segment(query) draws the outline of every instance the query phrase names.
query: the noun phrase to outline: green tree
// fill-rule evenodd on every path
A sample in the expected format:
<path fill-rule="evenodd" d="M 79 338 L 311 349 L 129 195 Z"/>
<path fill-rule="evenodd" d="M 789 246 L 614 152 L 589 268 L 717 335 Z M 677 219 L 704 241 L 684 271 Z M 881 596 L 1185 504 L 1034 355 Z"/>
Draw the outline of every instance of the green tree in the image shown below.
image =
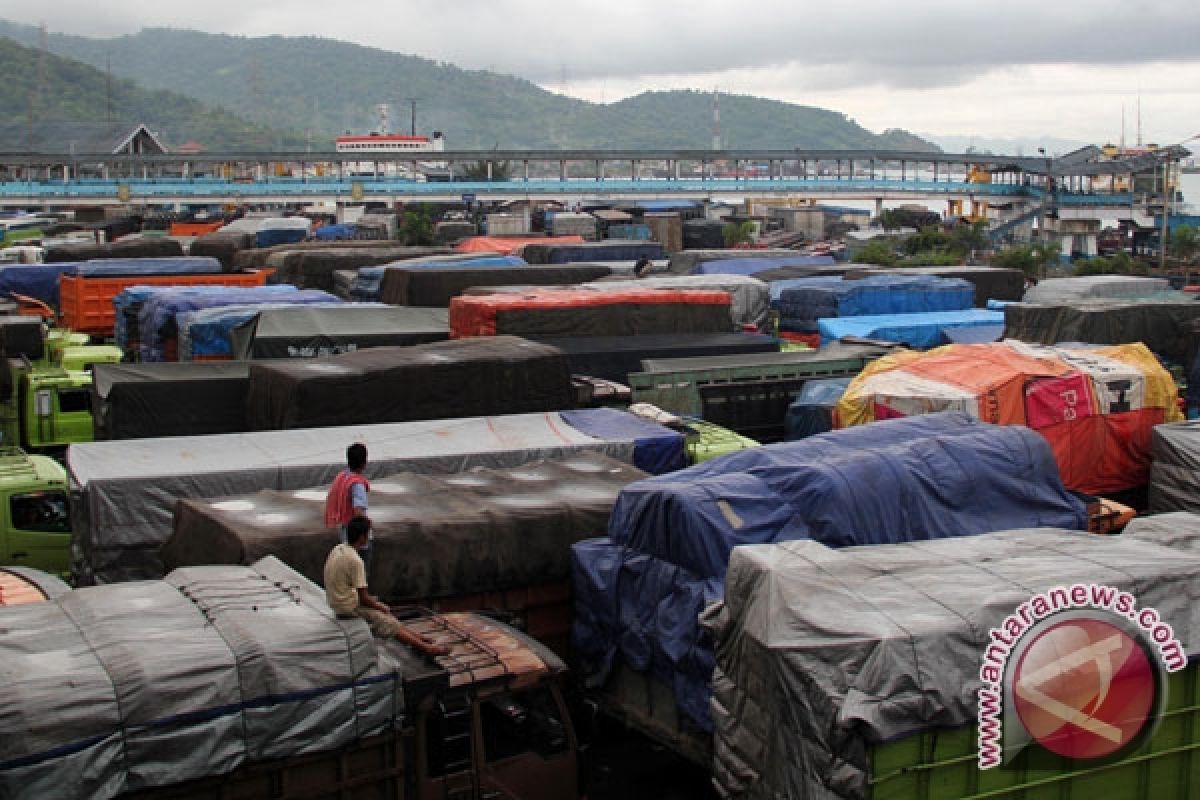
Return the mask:
<path fill-rule="evenodd" d="M 1037 242 L 1030 244 L 1018 245 L 1002 249 L 994 254 L 991 260 L 991 266 L 1022 270 L 1027 276 L 1035 278 L 1040 276 L 1045 269 L 1058 261 L 1060 248 L 1058 242 Z"/>
<path fill-rule="evenodd" d="M 405 244 L 414 246 L 425 245 L 432 245 L 434 241 L 434 228 L 427 207 L 419 206 L 405 211 L 400 228 L 400 237 Z"/>
<path fill-rule="evenodd" d="M 1200 234 L 1195 226 L 1187 225 L 1180 225 L 1173 230 L 1170 237 L 1170 253 L 1177 259 L 1185 263 L 1192 263 L 1200 249 Z"/>
<path fill-rule="evenodd" d="M 904 221 L 896 210 L 892 209 L 884 209 L 877 218 L 878 225 L 884 229 L 889 231 L 896 230 L 904 226 Z"/>
<path fill-rule="evenodd" d="M 873 239 L 865 244 L 854 256 L 854 260 L 858 263 L 872 264 L 883 266 L 894 266 L 898 260 L 897 254 L 890 243 L 884 239 Z"/>
<path fill-rule="evenodd" d="M 748 219 L 740 222 L 731 222 L 722 227 L 722 232 L 726 246 L 731 248 L 741 244 L 747 244 L 753 241 L 754 223 Z"/>
<path fill-rule="evenodd" d="M 989 244 L 987 233 L 987 223 L 985 219 L 969 223 L 961 223 L 954 226 L 950 232 L 948 248 L 965 257 L 976 251 L 988 249 Z"/>
<path fill-rule="evenodd" d="M 464 179 L 469 181 L 484 182 L 489 181 L 488 164 L 491 163 L 491 181 L 506 181 L 510 179 L 512 171 L 512 166 L 508 160 L 494 161 L 480 160 L 475 162 L 467 164 L 462 167 L 462 175 Z"/>

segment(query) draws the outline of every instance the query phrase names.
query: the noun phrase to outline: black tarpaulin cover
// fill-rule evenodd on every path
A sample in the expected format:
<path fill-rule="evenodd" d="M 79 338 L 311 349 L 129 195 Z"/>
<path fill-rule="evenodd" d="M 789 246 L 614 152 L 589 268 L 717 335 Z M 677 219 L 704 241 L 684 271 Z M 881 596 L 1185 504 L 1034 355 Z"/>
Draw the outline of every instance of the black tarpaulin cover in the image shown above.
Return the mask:
<path fill-rule="evenodd" d="M 761 334 L 737 333 L 695 333 L 695 334 L 612 336 L 570 336 L 535 339 L 560 349 L 567 355 L 572 373 L 627 383 L 629 373 L 642 372 L 642 359 L 670 359 L 753 353 L 779 352 L 779 341 L 773 337 Z"/>
<path fill-rule="evenodd" d="M 445 340 L 448 336 L 448 312 L 444 309 L 369 306 L 348 304 L 340 306 L 305 307 L 266 309 L 233 329 L 231 339 L 234 358 L 245 359 L 308 358 L 383 346 L 406 346 Z"/>
<path fill-rule="evenodd" d="M 1094 300 L 1066 305 L 1034 305 L 1022 303 L 1010 303 L 1004 307 L 1005 337 L 1038 344 L 1054 344 L 1062 342 L 1080 342 L 1094 344 L 1121 344 L 1141 342 L 1157 355 L 1179 364 L 1183 364 L 1189 351 L 1190 323 L 1200 319 L 1200 303 L 1165 301 L 1098 301 Z"/>
<path fill-rule="evenodd" d="M 574 400 L 567 357 L 555 348 L 509 335 L 449 341 L 409 347 L 384 347 L 312 360 L 251 366 L 247 402 L 247 421 L 251 430 L 288 429 L 562 410 L 572 408 Z"/>
<path fill-rule="evenodd" d="M 1179 514 L 1166 538 L 1154 526 L 1141 532 L 1136 519 L 1121 537 L 1045 528 L 1014 530 L 977 536 L 834 550 L 813 541 L 739 547 L 732 552 L 723 601 L 708 607 L 701 620 L 714 639 L 717 661 L 711 708 L 715 723 L 713 777 L 721 796 L 747 798 L 867 798 L 871 793 L 870 746 L 925 730 L 971 725 L 977 720 L 980 671 L 989 632 L 1036 593 L 1076 583 L 1105 585 L 1134 593 L 1139 607 L 1156 609 L 1193 654 L 1200 640 L 1200 516 Z"/>
<path fill-rule="evenodd" d="M 619 489 L 646 474 L 627 464 L 600 455 L 583 453 L 554 460 L 501 469 L 477 468 L 447 476 L 400 473 L 371 482 L 370 512 L 375 538 L 369 581 L 373 594 L 395 603 L 509 589 L 568 580 L 571 544 L 603 532 Z M 324 560 L 338 540 L 338 532 L 324 526 L 323 509 L 327 486 L 308 490 L 270 491 L 213 500 L 181 500 L 176 510 L 174 533 L 163 546 L 162 555 L 168 568 L 202 564 L 248 564 L 265 555 L 275 555 L 313 581 L 321 580 Z"/>
<path fill-rule="evenodd" d="M 43 358 L 45 337 L 42 318 L 31 316 L 0 316 L 0 356 L 15 358 L 23 356 L 31 360 L 37 360 Z"/>
<path fill-rule="evenodd" d="M 402 259 L 442 254 L 450 252 L 442 248 L 393 246 L 383 247 L 332 247 L 330 243 L 324 243 L 325 249 L 306 249 L 286 250 L 271 253 L 266 260 L 266 266 L 276 268 L 276 273 L 272 277 L 272 281 L 290 283 L 302 288 L 313 288 L 332 291 L 334 287 L 334 271 L 386 264 Z"/>
<path fill-rule="evenodd" d="M 97 364 L 94 369 L 92 413 L 96 440 L 124 439 L 240 432 L 245 430 L 245 400 L 248 383 L 249 364 L 240 362 L 157 362 L 137 364 Z"/>
<path fill-rule="evenodd" d="M 611 267 L 592 264 L 563 264 L 542 266 L 449 268 L 433 270 L 394 266 L 384 272 L 380 297 L 383 302 L 395 305 L 448 307 L 450 300 L 470 287 L 525 285 L 575 285 L 612 275 Z"/>

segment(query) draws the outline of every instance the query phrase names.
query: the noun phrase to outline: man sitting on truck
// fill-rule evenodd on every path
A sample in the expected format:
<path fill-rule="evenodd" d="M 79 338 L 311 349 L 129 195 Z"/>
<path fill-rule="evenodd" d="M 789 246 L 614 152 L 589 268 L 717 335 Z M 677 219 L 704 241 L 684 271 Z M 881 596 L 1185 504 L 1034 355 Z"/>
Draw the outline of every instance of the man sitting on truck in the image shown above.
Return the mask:
<path fill-rule="evenodd" d="M 339 618 L 359 617 L 366 621 L 374 635 L 385 638 L 392 637 L 415 648 L 426 655 L 443 655 L 448 649 L 410 631 L 400 623 L 387 606 L 369 593 L 364 563 L 360 553 L 365 552 L 369 546 L 373 535 L 369 518 L 360 515 L 350 520 L 346 527 L 347 542 L 336 545 L 325 561 L 323 575 L 327 601 Z"/>

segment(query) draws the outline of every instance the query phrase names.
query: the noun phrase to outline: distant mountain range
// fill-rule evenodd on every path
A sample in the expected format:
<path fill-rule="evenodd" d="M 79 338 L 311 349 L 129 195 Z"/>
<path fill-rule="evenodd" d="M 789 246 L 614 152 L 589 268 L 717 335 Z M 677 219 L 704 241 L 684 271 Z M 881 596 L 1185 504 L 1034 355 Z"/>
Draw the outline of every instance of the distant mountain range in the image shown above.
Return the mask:
<path fill-rule="evenodd" d="M 393 131 L 408 132 L 415 102 L 416 133 L 444 132 L 449 149 L 672 148 L 709 149 L 712 143 L 712 94 L 695 91 L 648 92 L 611 104 L 596 104 L 556 94 L 525 80 L 338 41 L 312 37 L 242 37 L 157 28 L 106 40 L 52 33 L 45 38 L 50 55 L 90 64 L 92 71 L 80 72 L 88 91 L 79 92 L 47 75 L 39 93 L 37 80 L 6 81 L 0 95 L 12 117 L 27 111 L 30 91 L 38 94 L 35 104 L 40 114 L 66 118 L 104 113 L 106 70 L 117 80 L 130 115 L 144 115 L 130 121 L 152 121 L 172 145 L 193 138 L 210 149 L 226 149 L 252 135 L 259 143 L 250 149 L 269 148 L 331 150 L 334 136 L 349 131 L 362 134 L 377 127 L 376 105 L 389 104 Z M 935 144 L 901 129 L 874 134 L 839 112 L 748 96 L 722 94 L 719 98 L 723 147 L 744 149 L 849 148 L 938 151 Z M 41 34 L 36 27 L 0 21 L 0 36 L 36 48 Z M 9 61 L 28 71 L 31 53 L 7 47 L 0 50 L 0 67 L 10 79 Z M 142 103 L 153 96 L 163 101 L 162 110 Z M 56 75 L 67 69 L 65 61 L 54 60 Z"/>
<path fill-rule="evenodd" d="M 945 135 L 922 133 L 922 137 L 940 146 L 944 151 L 954 153 L 985 153 L 1024 156 L 1037 156 L 1039 147 L 1044 148 L 1049 155 L 1058 156 L 1074 151 L 1092 144 L 1103 144 L 1047 136 L 1043 137 L 1000 138 L 979 136 Z"/>

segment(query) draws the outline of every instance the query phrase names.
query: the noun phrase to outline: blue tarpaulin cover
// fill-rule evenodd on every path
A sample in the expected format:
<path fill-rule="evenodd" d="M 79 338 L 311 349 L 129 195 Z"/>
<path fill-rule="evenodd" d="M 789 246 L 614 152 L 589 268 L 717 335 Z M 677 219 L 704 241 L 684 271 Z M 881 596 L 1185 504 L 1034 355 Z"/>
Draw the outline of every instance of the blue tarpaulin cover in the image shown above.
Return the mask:
<path fill-rule="evenodd" d="M 220 261 L 213 257 L 201 256 L 182 257 L 133 258 L 127 259 L 98 259 L 68 264 L 62 274 L 101 277 L 149 275 L 178 275 L 219 273 L 223 271 Z"/>
<path fill-rule="evenodd" d="M 507 256 L 495 255 L 474 257 L 402 260 L 379 266 L 362 267 L 357 270 L 357 277 L 351 291 L 351 298 L 358 301 L 377 301 L 381 299 L 381 287 L 385 271 L 390 268 L 399 267 L 410 269 L 442 269 L 490 266 L 495 267 L 516 266 L 527 266 L 527 261 L 517 256 Z"/>
<path fill-rule="evenodd" d="M 658 475 L 681 469 L 687 465 L 684 434 L 622 410 L 609 408 L 596 408 L 560 412 L 563 419 L 574 428 L 590 436 L 610 440 L 622 438 L 631 438 L 635 442 L 634 465 L 645 472 Z"/>
<path fill-rule="evenodd" d="M 176 332 L 176 314 L 221 306 L 267 303 L 307 304 L 314 303 L 339 303 L 340 299 L 329 293 L 318 290 L 301 290 L 288 284 L 259 287 L 208 287 L 198 292 L 194 287 L 153 293 L 145 299 L 138 314 L 140 343 L 139 350 L 143 361 L 164 361 L 164 336 Z"/>
<path fill-rule="evenodd" d="M 308 237 L 308 230 L 299 228 L 289 228 L 285 229 L 271 229 L 259 230 L 255 236 L 255 248 L 267 248 L 279 245 L 302 242 Z"/>
<path fill-rule="evenodd" d="M 833 430 L 833 417 L 836 406 L 853 376 L 807 381 L 796 398 L 788 407 L 784 422 L 785 440 L 792 441 Z"/>
<path fill-rule="evenodd" d="M 901 343 L 917 349 L 927 349 L 947 344 L 946 330 L 952 328 L 1004 325 L 1004 312 L 975 309 L 971 310 L 924 313 L 879 315 L 820 319 L 818 323 L 822 347 L 847 335 Z"/>
<path fill-rule="evenodd" d="M 817 319 L 857 316 L 963 310 L 974 308 L 975 285 L 963 279 L 901 275 L 876 275 L 857 280 L 846 280 L 839 276 L 821 276 L 780 281 L 771 284 L 772 307 L 779 311 L 781 329 L 807 332 L 817 331 Z"/>
<path fill-rule="evenodd" d="M 601 683 L 615 657 L 672 685 L 681 711 L 708 728 L 708 684 L 713 663 L 711 645 L 700 631 L 696 618 L 707 603 L 722 596 L 722 581 L 733 546 L 810 538 L 831 547 L 890 543 L 970 535 L 1013 528 L 1054 527 L 1082 530 L 1088 526 L 1084 503 L 1064 489 L 1048 442 L 1026 427 L 988 425 L 961 413 L 944 413 L 879 422 L 796 441 L 743 450 L 673 473 L 635 482 L 621 491 L 610 518 L 609 538 L 577 544 L 573 550 L 577 619 L 573 640 L 584 661 L 587 681 Z"/>
<path fill-rule="evenodd" d="M 759 272 L 786 267 L 801 266 L 829 266 L 835 263 L 833 258 L 827 255 L 807 256 L 799 254 L 795 256 L 737 258 L 721 259 L 706 261 L 698 264 L 691 270 L 691 274 L 729 274 L 752 275 Z"/>
<path fill-rule="evenodd" d="M 526 244 L 522 251 L 526 259 L 532 264 L 550 265 L 583 262 L 619 262 L 626 261 L 632 263 L 643 257 L 653 260 L 665 258 L 662 244 L 651 241 L 605 240 L 598 242 L 587 242 L 579 244 L 554 244 L 550 245 Z"/>
<path fill-rule="evenodd" d="M 116 344 L 123 350 L 127 350 L 139 340 L 138 329 L 141 307 L 149 297 L 167 293 L 186 291 L 198 294 L 222 293 L 229 290 L 228 286 L 212 285 L 185 285 L 171 286 L 138 284 L 124 289 L 114 297 L 115 321 L 114 336 Z M 290 292 L 295 290 L 294 286 L 283 284 L 259 287 L 273 290 Z M 133 330 L 128 329 L 131 323 L 135 326 Z"/>
<path fill-rule="evenodd" d="M 288 307 L 296 304 L 284 302 L 272 302 L 243 305 L 232 305 L 180 313 L 176 315 L 178 331 L 178 348 L 179 360 L 190 360 L 198 356 L 233 356 L 232 335 L 233 330 L 266 310 Z M 343 305 L 342 300 L 336 299 L 330 302 L 305 303 L 305 305 Z M 383 307 L 383 304 L 363 303 L 354 307 Z"/>
<path fill-rule="evenodd" d="M 353 239 L 356 234 L 358 229 L 356 225 L 352 224 L 335 224 L 331 225 L 324 225 L 316 229 L 313 233 L 314 238 L 321 241 L 344 240 Z"/>
<path fill-rule="evenodd" d="M 0 268 L 0 293 L 16 293 L 37 299 L 56 309 L 59 305 L 59 289 L 58 278 L 63 271 L 74 268 L 80 262 L 64 262 L 60 263 L 12 266 Z"/>

